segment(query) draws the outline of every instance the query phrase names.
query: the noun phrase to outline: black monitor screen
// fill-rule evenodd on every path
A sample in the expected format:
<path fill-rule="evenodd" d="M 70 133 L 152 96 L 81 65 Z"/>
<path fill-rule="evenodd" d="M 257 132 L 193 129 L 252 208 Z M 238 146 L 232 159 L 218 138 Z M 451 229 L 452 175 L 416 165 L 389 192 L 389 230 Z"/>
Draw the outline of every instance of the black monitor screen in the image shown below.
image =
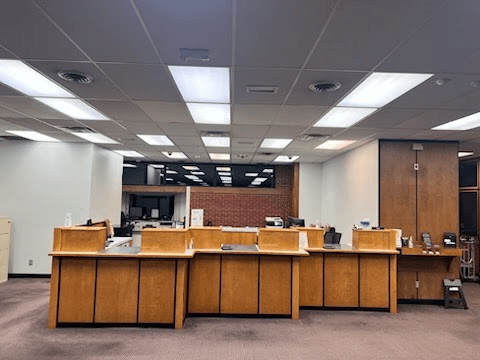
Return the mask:
<path fill-rule="evenodd" d="M 287 219 L 285 227 L 288 228 L 292 226 L 305 227 L 305 223 L 304 219 L 295 218 L 290 216 Z"/>
<path fill-rule="evenodd" d="M 143 216 L 143 208 L 141 207 L 130 207 L 130 214 L 129 214 L 131 218 L 135 218 L 133 217 L 139 218 Z"/>

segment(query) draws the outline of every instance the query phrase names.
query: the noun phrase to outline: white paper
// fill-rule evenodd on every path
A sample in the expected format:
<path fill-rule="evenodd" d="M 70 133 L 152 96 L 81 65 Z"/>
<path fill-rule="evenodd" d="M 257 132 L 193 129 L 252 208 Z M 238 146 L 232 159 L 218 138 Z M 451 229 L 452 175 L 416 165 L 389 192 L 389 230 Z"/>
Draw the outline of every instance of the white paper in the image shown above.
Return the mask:
<path fill-rule="evenodd" d="M 303 231 L 299 232 L 299 248 L 302 249 L 308 248 L 308 237 L 307 232 L 301 232 Z"/>

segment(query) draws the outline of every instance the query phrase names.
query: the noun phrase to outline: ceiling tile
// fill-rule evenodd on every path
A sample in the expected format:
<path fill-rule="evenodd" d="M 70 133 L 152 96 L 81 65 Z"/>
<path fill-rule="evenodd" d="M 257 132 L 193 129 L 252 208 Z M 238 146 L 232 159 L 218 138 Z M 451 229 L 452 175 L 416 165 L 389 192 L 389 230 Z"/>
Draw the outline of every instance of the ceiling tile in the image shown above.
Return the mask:
<path fill-rule="evenodd" d="M 237 0 L 236 18 L 235 51 L 236 66 L 292 68 L 300 68 L 305 61 L 308 54 L 312 48 L 334 6 L 336 1 L 332 0 L 322 1 L 298 0 L 294 2 L 287 0 L 267 0 L 261 1 Z"/>
<path fill-rule="evenodd" d="M 32 66 L 60 85 L 68 89 L 76 95 L 83 98 L 100 99 L 125 99 L 126 97 L 94 64 L 86 62 L 69 62 L 47 61 L 28 61 Z M 94 80 L 89 84 L 84 84 L 66 81 L 60 78 L 57 73 L 59 71 L 69 71 L 76 71 L 91 76 Z"/>
<path fill-rule="evenodd" d="M 44 132 L 47 131 L 51 132 L 55 132 L 62 131 L 56 129 L 50 125 L 45 123 L 41 121 L 30 118 L 4 118 L 2 119 L 13 124 L 24 127 L 27 129 L 40 132 Z"/>
<path fill-rule="evenodd" d="M 418 132 L 418 130 L 406 129 L 385 129 L 377 133 L 375 137 L 378 139 L 404 139 Z"/>
<path fill-rule="evenodd" d="M 420 1 L 416 0 L 386 0 L 382 1 L 372 0 L 367 1 L 343 0 L 339 4 L 325 34 L 316 48 L 306 68 L 345 70 L 370 70 L 376 65 L 416 27 L 420 26 L 425 20 L 441 3 L 437 0 Z"/>
<path fill-rule="evenodd" d="M 258 139 L 262 139 L 265 135 L 269 128 L 269 126 L 251 125 L 231 125 L 231 134 L 232 138 L 240 138 L 251 139 L 249 138 Z"/>
<path fill-rule="evenodd" d="M 298 136 L 305 131 L 305 128 L 298 126 L 271 126 L 265 135 L 266 138 L 293 138 Z"/>
<path fill-rule="evenodd" d="M 288 105 L 310 105 L 333 106 L 349 91 L 360 81 L 367 75 L 363 72 L 332 71 L 312 70 L 304 70 L 301 75 L 293 90 L 285 103 Z M 309 89 L 309 85 L 315 81 L 331 81 L 340 82 L 341 86 L 338 90 L 331 92 L 313 92 Z"/>
<path fill-rule="evenodd" d="M 183 136 L 198 136 L 198 131 L 196 126 L 192 123 L 193 124 L 177 123 L 160 123 L 162 124 L 158 124 L 163 131 L 164 131 L 167 136 L 172 136 L 176 135 Z"/>
<path fill-rule="evenodd" d="M 407 137 L 409 139 L 428 140 L 437 140 L 441 138 L 445 135 L 442 131 L 434 131 L 428 130 L 430 131 L 423 131 L 415 133 Z"/>
<path fill-rule="evenodd" d="M 73 60 L 87 60 L 85 56 L 48 20 L 37 6 L 33 2 L 26 0 L 14 0 L 16 1 L 0 2 L 0 33 L 2 34 L 1 45 L 22 58 L 27 59 Z M 72 17 L 68 15 L 68 20 Z"/>
<path fill-rule="evenodd" d="M 133 100 L 152 100 L 175 101 L 181 101 L 180 97 L 174 84 L 170 76 L 167 72 L 166 68 L 161 65 L 127 64 L 112 64 L 100 63 L 99 65 L 112 80 Z"/>
<path fill-rule="evenodd" d="M 99 132 L 103 133 L 107 136 L 117 134 L 130 134 L 132 133 L 128 130 L 120 126 L 120 125 L 113 121 L 97 121 L 89 123 L 89 127 Z"/>
<path fill-rule="evenodd" d="M 439 137 L 438 138 L 442 140 L 449 141 L 449 140 L 454 141 L 461 141 L 476 140 L 480 140 L 480 132 L 478 128 L 474 131 L 441 131 L 441 133 Z"/>
<path fill-rule="evenodd" d="M 190 0 L 168 1 L 146 0 L 136 0 L 135 2 L 144 21 L 165 64 L 171 64 L 196 66 L 197 62 L 187 62 L 180 60 L 179 48 L 205 48 L 210 50 L 210 59 L 207 66 L 231 66 L 232 56 L 232 39 L 231 0 Z M 205 65 L 199 61 L 200 65 Z"/>
<path fill-rule="evenodd" d="M 185 146 L 198 146 L 203 148 L 203 143 L 200 137 L 192 137 L 173 135 L 175 136 L 169 136 L 170 140 L 180 147 Z"/>
<path fill-rule="evenodd" d="M 478 25 L 478 5 L 476 1 L 463 0 L 447 1 L 430 21 L 426 23 L 417 31 L 401 46 L 390 55 L 386 59 L 377 69 L 379 71 L 435 73 L 442 72 L 458 72 L 457 64 L 461 64 L 465 59 L 478 51 L 477 40 L 480 36 L 480 29 Z"/>
<path fill-rule="evenodd" d="M 24 96 L 23 94 L 7 86 L 2 83 L 0 83 L 0 96 Z"/>
<path fill-rule="evenodd" d="M 439 104 L 438 108 L 451 109 L 477 110 L 480 110 L 480 90 L 475 90 L 467 94 L 459 96 L 452 100 L 443 104 Z"/>
<path fill-rule="evenodd" d="M 130 131 L 135 134 L 139 134 L 141 133 L 146 134 L 150 134 L 154 135 L 159 134 L 163 134 L 162 130 L 160 129 L 156 123 L 152 121 L 148 122 L 126 121 L 118 121 L 119 123 Z"/>
<path fill-rule="evenodd" d="M 296 77 L 298 70 L 279 69 L 258 69 L 238 68 L 234 70 L 234 104 L 281 104 L 290 90 Z M 274 93 L 251 93 L 247 92 L 247 86 L 277 86 L 278 90 Z"/>
<path fill-rule="evenodd" d="M 350 128 L 336 135 L 331 139 L 336 140 L 355 140 L 355 141 L 371 137 L 378 133 L 378 129 L 355 128 Z"/>
<path fill-rule="evenodd" d="M 112 119 L 130 122 L 136 121 L 143 122 L 150 122 L 153 120 L 145 114 L 135 103 L 128 101 L 115 101 L 93 100 L 88 100 L 89 103 L 103 113 L 108 116 Z"/>
<path fill-rule="evenodd" d="M 115 0 L 114 5 L 111 1 L 103 0 L 64 1 L 38 0 L 39 4 L 66 33 L 95 61 L 107 61 L 149 63 L 160 62 L 154 50 L 139 21 L 129 0 Z M 67 16 L 72 13 L 75 16 Z"/>
<path fill-rule="evenodd" d="M 290 125 L 294 124 L 302 126 L 311 126 L 317 122 L 321 117 L 325 113 L 331 108 L 327 106 L 296 106 L 290 105 L 288 106 L 282 106 L 281 110 L 277 115 L 272 125 Z"/>
<path fill-rule="evenodd" d="M 461 110 L 432 110 L 423 113 L 420 115 L 410 120 L 404 122 L 397 126 L 399 128 L 419 129 L 428 130 L 434 127 L 460 118 L 471 114 L 473 111 Z"/>
<path fill-rule="evenodd" d="M 59 132 L 52 133 L 48 132 L 44 132 L 46 135 L 54 137 L 54 138 L 63 142 L 67 142 L 84 143 L 89 143 L 88 141 L 81 138 L 77 136 L 61 131 Z"/>
<path fill-rule="evenodd" d="M 393 128 L 398 126 L 404 122 L 416 117 L 426 111 L 425 109 L 408 109 L 386 108 L 382 108 L 365 119 L 354 125 L 355 128 Z"/>
<path fill-rule="evenodd" d="M 25 115 L 2 106 L 0 106 L 0 118 L 7 117 L 12 118 L 16 117 L 20 118 L 24 118 L 25 116 Z M 0 103 L 1 101 L 1 96 L 0 98 Z"/>
<path fill-rule="evenodd" d="M 231 139 L 231 143 L 232 147 L 236 147 L 241 148 L 241 147 L 252 148 L 257 148 L 260 144 L 263 139 L 261 138 L 257 139 L 249 138 L 236 137 Z"/>
<path fill-rule="evenodd" d="M 0 59 L 15 59 L 15 56 L 9 51 L 5 48 L 3 48 L 0 44 Z"/>
<path fill-rule="evenodd" d="M 0 97 L 0 105 L 7 107 L 12 110 L 25 114 L 21 117 L 29 116 L 41 119 L 71 119 L 71 118 L 61 113 L 56 111 L 40 102 L 31 98 L 23 97 Z"/>
<path fill-rule="evenodd" d="M 149 115 L 151 119 L 159 123 L 172 122 L 180 123 L 180 122 L 192 124 L 193 120 L 187 108 L 184 103 L 175 102 L 155 101 L 136 101 L 135 103 L 147 114 Z"/>
<path fill-rule="evenodd" d="M 17 124 L 0 119 L 0 131 L 6 132 L 4 131 L 9 130 L 21 130 L 19 131 L 25 130 L 29 130 L 29 129 Z M 6 133 L 5 135 L 11 136 L 13 134 L 10 134 Z"/>
<path fill-rule="evenodd" d="M 277 114 L 280 110 L 282 106 L 276 105 L 234 105 L 232 108 L 232 124 L 239 125 L 268 125 L 272 124 Z"/>

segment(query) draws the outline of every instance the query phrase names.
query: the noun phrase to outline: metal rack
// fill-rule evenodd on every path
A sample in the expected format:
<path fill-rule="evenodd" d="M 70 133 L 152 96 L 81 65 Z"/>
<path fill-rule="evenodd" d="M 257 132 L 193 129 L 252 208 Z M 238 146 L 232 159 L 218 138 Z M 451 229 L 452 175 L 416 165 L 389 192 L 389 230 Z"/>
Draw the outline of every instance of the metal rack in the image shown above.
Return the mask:
<path fill-rule="evenodd" d="M 460 261 L 460 273 L 463 280 L 476 280 L 476 274 L 477 270 L 475 264 L 475 246 L 478 241 L 476 237 L 470 236 L 460 236 L 460 247 L 462 250 L 462 255 Z"/>

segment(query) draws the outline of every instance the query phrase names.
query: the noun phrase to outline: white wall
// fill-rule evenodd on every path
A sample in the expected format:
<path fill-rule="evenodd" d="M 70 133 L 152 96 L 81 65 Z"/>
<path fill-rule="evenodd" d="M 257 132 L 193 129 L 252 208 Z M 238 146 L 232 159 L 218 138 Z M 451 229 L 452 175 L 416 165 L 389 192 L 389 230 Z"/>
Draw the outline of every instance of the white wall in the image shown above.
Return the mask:
<path fill-rule="evenodd" d="M 319 215 L 321 224 L 329 224 L 335 227 L 337 231 L 342 233 L 342 243 L 351 244 L 351 231 L 353 224 L 358 224 L 363 218 L 370 218 L 372 226 L 378 225 L 378 203 L 379 183 L 378 166 L 379 152 L 378 141 L 374 141 L 320 164 L 300 164 L 299 183 L 300 188 L 299 209 L 299 216 L 305 219 L 307 224 L 312 223 Z"/>
<path fill-rule="evenodd" d="M 174 212 L 174 216 L 173 220 L 180 221 L 186 216 L 186 193 L 177 193 L 175 195 Z"/>
<path fill-rule="evenodd" d="M 51 260 L 47 253 L 52 250 L 53 228 L 64 225 L 66 213 L 71 213 L 73 224 L 84 223 L 88 218 L 112 216 L 120 216 L 121 187 L 109 186 L 107 190 L 108 194 L 99 195 L 102 181 L 107 177 L 104 171 L 98 169 L 103 166 L 107 172 L 120 173 L 120 184 L 122 157 L 116 154 L 113 158 L 104 154 L 104 150 L 92 144 L 54 143 L 45 143 L 25 141 L 0 141 L 0 213 L 12 216 L 12 230 L 9 272 L 17 274 L 30 273 L 50 274 Z M 101 213 L 99 208 L 103 200 L 108 204 L 106 213 Z M 33 266 L 28 265 L 28 260 L 33 260 Z M 115 170 L 117 162 L 120 169 Z M 92 198 L 95 204 L 91 208 Z"/>

